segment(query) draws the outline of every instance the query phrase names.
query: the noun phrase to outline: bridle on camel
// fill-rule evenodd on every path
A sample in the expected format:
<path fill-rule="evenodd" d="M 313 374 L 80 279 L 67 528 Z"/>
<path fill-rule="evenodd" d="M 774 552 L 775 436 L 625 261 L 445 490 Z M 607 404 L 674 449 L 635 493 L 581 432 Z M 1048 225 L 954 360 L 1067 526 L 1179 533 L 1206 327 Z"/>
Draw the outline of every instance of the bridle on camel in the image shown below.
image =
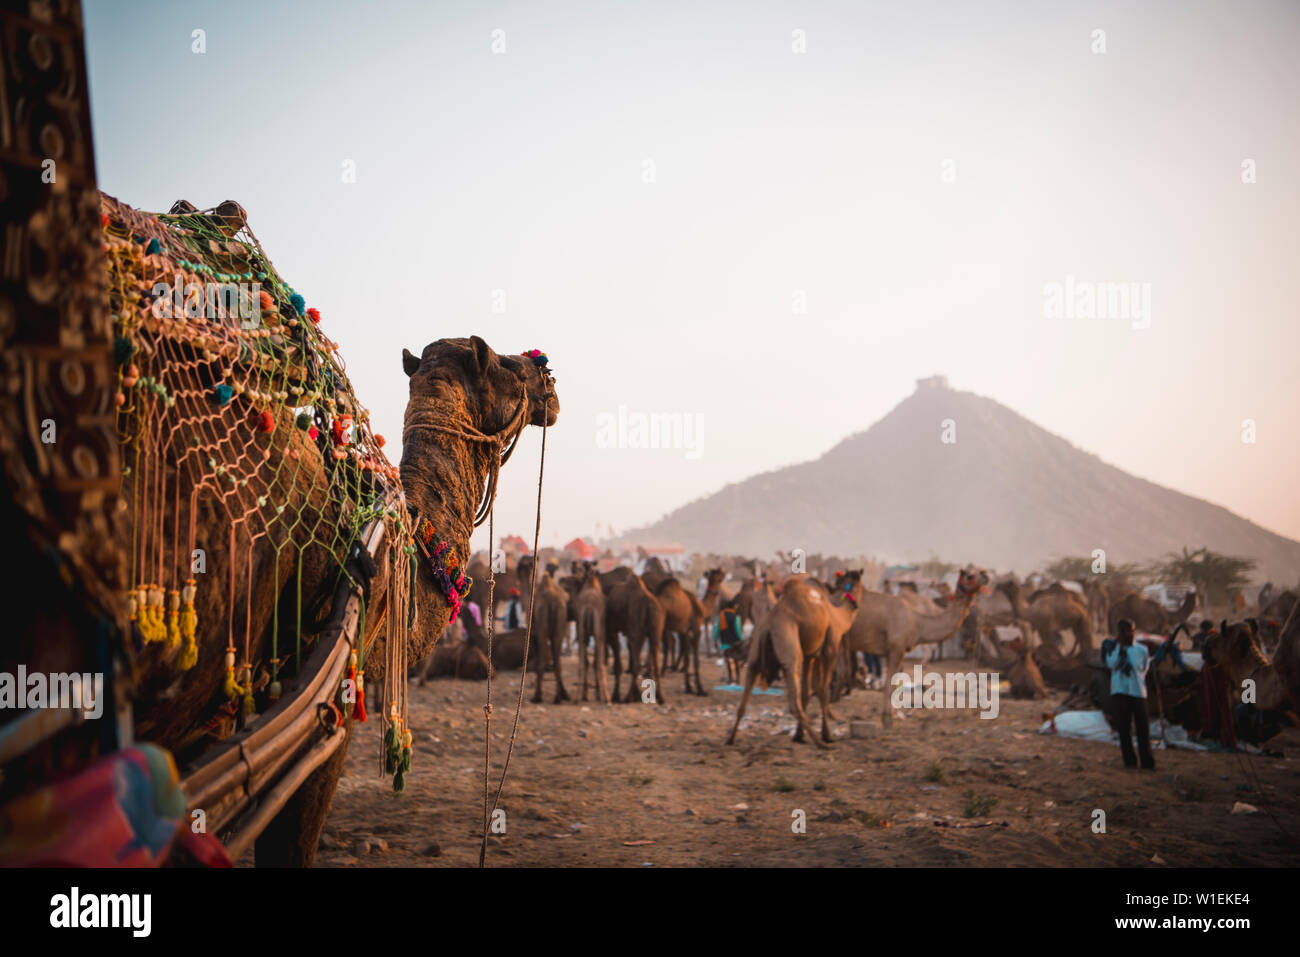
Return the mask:
<path fill-rule="evenodd" d="M 408 422 L 403 431 L 403 442 L 413 432 L 423 430 L 441 432 L 472 443 L 493 444 L 497 447 L 491 456 L 488 479 L 474 521 L 475 529 L 486 519 L 489 525 L 488 603 L 485 610 L 488 666 L 486 689 L 483 815 L 483 828 L 479 859 L 480 868 L 484 866 L 490 818 L 497 808 L 506 779 L 517 735 L 526 679 L 533 618 L 531 613 L 528 618 L 519 688 L 512 728 L 500 780 L 489 808 L 493 657 L 493 644 L 495 620 L 495 579 L 491 566 L 492 549 L 495 542 L 494 521 L 494 505 L 500 468 L 511 456 L 525 427 L 528 402 L 527 386 L 521 378 L 521 396 L 515 411 L 508 423 L 496 434 L 485 434 L 472 425 L 451 426 L 436 422 Z M 530 594 L 535 595 L 537 550 L 540 536 L 540 513 L 544 473 L 547 426 L 547 410 L 554 393 L 553 378 L 547 366 L 547 355 L 535 349 L 522 354 L 541 369 L 544 384 L 542 430 Z M 413 535 L 416 545 L 425 555 L 437 580 L 442 552 L 437 550 L 432 557 L 418 535 Z M 417 532 L 426 522 L 416 514 L 415 521 Z M 464 591 L 468 591 L 470 582 L 467 576 L 461 575 Z M 453 582 L 452 594 L 460 592 L 460 582 Z M 458 609 L 459 603 L 448 597 L 449 604 Z"/>

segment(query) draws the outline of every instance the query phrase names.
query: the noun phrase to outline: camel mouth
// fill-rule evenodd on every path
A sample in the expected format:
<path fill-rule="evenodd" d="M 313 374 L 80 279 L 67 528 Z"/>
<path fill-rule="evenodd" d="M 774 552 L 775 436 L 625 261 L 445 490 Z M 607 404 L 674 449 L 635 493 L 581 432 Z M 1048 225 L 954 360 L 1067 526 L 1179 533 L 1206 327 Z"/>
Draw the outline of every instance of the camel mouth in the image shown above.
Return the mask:
<path fill-rule="evenodd" d="M 544 370 L 538 381 L 531 381 L 527 375 L 521 374 L 529 404 L 529 425 L 544 427 L 554 426 L 558 418 L 560 407 L 554 384 L 554 379 Z"/>

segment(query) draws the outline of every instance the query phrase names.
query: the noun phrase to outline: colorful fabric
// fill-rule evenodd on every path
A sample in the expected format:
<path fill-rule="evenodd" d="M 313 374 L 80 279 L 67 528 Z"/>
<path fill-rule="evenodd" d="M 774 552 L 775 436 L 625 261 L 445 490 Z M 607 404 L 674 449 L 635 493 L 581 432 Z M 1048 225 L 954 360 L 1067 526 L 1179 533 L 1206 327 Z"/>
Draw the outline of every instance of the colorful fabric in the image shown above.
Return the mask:
<path fill-rule="evenodd" d="M 462 600 L 473 582 L 460 570 L 460 563 L 454 549 L 445 541 L 440 541 L 434 546 L 435 533 L 431 522 L 423 517 L 418 524 L 413 536 L 425 557 L 429 568 L 437 586 L 447 599 L 453 621 L 460 613 Z"/>
<path fill-rule="evenodd" d="M 734 644 L 743 643 L 743 634 L 740 622 L 740 616 L 735 612 L 729 609 L 724 609 L 716 618 L 714 628 L 714 636 L 724 649 Z"/>
<path fill-rule="evenodd" d="M 163 864 L 179 836 L 190 834 L 188 808 L 174 761 L 168 751 L 149 745 L 141 745 L 102 757 L 81 772 L 14 799 L 0 809 L 0 865 L 20 867 L 154 867 Z M 208 840 L 207 862 L 220 860 L 211 851 L 214 838 Z"/>

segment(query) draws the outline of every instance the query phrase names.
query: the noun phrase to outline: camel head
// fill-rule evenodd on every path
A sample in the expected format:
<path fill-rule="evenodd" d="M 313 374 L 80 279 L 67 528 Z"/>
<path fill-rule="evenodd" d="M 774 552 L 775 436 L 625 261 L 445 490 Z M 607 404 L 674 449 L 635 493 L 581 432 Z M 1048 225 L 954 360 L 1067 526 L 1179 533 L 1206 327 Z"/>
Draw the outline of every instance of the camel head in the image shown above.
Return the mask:
<path fill-rule="evenodd" d="M 1230 688 L 1240 689 L 1244 680 L 1248 678 L 1255 681 L 1257 688 L 1257 706 L 1264 711 L 1293 709 L 1298 705 L 1274 664 L 1263 654 L 1253 621 L 1230 622 L 1223 620 L 1217 633 L 1212 632 L 1203 649 L 1204 660 L 1207 665 L 1223 667 Z"/>
<path fill-rule="evenodd" d="M 522 405 L 524 422 L 537 426 L 554 424 L 560 410 L 553 379 L 545 365 L 528 356 L 499 356 L 478 335 L 467 338 L 441 339 L 427 345 L 419 358 L 403 349 L 403 367 L 410 380 L 410 399 L 455 400 L 457 392 L 463 397 L 474 426 L 483 433 L 493 435 L 513 425 Z"/>
<path fill-rule="evenodd" d="M 600 579 L 596 563 L 588 559 L 573 563 L 572 575 L 577 584 L 579 590 L 591 584 L 598 589 L 600 588 Z"/>
<path fill-rule="evenodd" d="M 967 568 L 960 572 L 956 590 L 959 598 L 968 602 L 972 601 L 977 595 L 988 587 L 991 578 L 985 569 Z"/>
<path fill-rule="evenodd" d="M 707 591 L 711 591 L 718 587 L 725 579 L 727 574 L 723 568 L 712 568 L 705 571 L 705 575 L 707 586 Z"/>
<path fill-rule="evenodd" d="M 856 604 L 860 601 L 863 588 L 862 581 L 864 574 L 863 569 L 849 571 L 837 570 L 830 590 L 833 596 L 844 595 L 852 600 Z"/>
<path fill-rule="evenodd" d="M 1217 630 L 1211 631 L 1203 649 L 1203 660 L 1210 665 L 1223 666 L 1234 676 L 1249 670 L 1248 663 L 1254 663 L 1263 656 L 1259 648 L 1254 622 L 1250 620 L 1230 623 L 1224 619 Z"/>

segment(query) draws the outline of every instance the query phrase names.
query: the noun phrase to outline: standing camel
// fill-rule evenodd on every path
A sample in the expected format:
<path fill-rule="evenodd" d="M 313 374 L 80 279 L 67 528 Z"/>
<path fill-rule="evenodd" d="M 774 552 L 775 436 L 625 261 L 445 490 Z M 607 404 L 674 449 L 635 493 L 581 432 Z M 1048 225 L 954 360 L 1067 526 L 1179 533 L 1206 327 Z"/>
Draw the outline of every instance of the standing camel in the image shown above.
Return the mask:
<path fill-rule="evenodd" d="M 786 583 L 773 610 L 755 628 L 745 669 L 744 689 L 734 725 L 725 743 L 733 744 L 756 680 L 761 674 L 766 685 L 779 673 L 785 674 L 787 704 L 796 721 L 794 740 L 803 742 L 805 733 L 820 748 L 827 748 L 832 740 L 829 727 L 827 688 L 829 676 L 838 653 L 840 640 L 851 626 L 862 594 L 861 569 L 844 575 L 837 593 L 843 596 L 843 604 L 832 604 L 830 591 L 812 580 Z M 803 686 L 811 680 L 821 706 L 821 738 L 813 735 L 803 702 Z"/>
<path fill-rule="evenodd" d="M 952 636 L 959 629 L 970 610 L 972 602 L 989 581 L 989 575 L 981 569 L 965 569 L 960 574 L 955 595 L 946 607 L 934 614 L 923 614 L 914 604 L 899 596 L 876 592 L 867 592 L 861 597 L 860 606 L 844 639 L 850 653 L 863 652 L 882 656 L 885 663 L 884 674 L 887 682 L 881 719 L 886 726 L 892 723 L 893 715 L 890 692 L 894 676 L 899 674 L 903 658 L 908 651 L 920 644 L 938 643 Z M 837 578 L 836 588 L 844 587 Z"/>
<path fill-rule="evenodd" d="M 553 670 L 555 679 L 554 703 L 570 700 L 562 680 L 562 643 L 567 632 L 568 606 L 568 593 L 553 579 L 553 573 L 548 569 L 537 582 L 535 595 L 531 586 L 534 561 L 533 556 L 522 556 L 517 565 L 517 572 L 521 585 L 521 603 L 527 614 L 531 629 L 531 643 L 530 652 L 534 652 L 536 682 L 532 702 L 539 703 L 542 699 L 544 676 L 548 670 Z"/>
<path fill-rule="evenodd" d="M 592 562 L 584 561 L 580 567 L 575 567 L 574 588 L 569 605 L 575 623 L 577 648 L 581 661 L 581 701 L 588 701 L 588 642 L 591 641 L 591 664 L 594 675 L 594 689 L 599 702 L 609 704 L 611 697 L 607 684 L 606 651 L 606 605 L 600 578 Z"/>
<path fill-rule="evenodd" d="M 1195 592 L 1188 592 L 1177 612 L 1170 613 L 1159 603 L 1143 597 L 1135 592 L 1131 592 L 1111 606 L 1108 612 L 1108 624 L 1111 635 L 1115 633 L 1119 620 L 1127 617 L 1133 621 L 1138 631 L 1159 635 L 1169 635 L 1177 624 L 1185 622 L 1194 610 L 1197 596 Z"/>
<path fill-rule="evenodd" d="M 998 584 L 997 588 L 1011 601 L 1016 617 L 1028 621 L 1038 633 L 1042 641 L 1054 641 L 1057 631 L 1068 630 L 1074 634 L 1074 653 L 1086 653 L 1094 648 L 1091 611 L 1079 597 L 1057 583 L 1036 593 L 1029 602 L 1025 601 L 1021 590 L 1014 578 Z"/>
<path fill-rule="evenodd" d="M 712 625 L 721 608 L 724 597 L 721 586 L 726 577 L 725 569 L 715 567 L 707 570 L 704 574 L 706 586 L 704 595 L 700 601 L 704 620 L 701 638 L 705 645 L 711 652 L 719 650 L 712 646 Z"/>
<path fill-rule="evenodd" d="M 628 568 L 621 567 L 599 576 L 605 596 L 605 637 L 614 658 L 613 700 L 631 702 L 642 700 L 637 684 L 641 676 L 640 657 L 643 646 L 647 649 L 647 661 L 654 691 L 654 700 L 660 704 L 666 703 L 661 683 L 658 656 L 663 633 L 665 616 L 663 608 L 639 577 Z M 629 663 L 629 687 L 625 698 L 619 699 L 618 686 L 621 676 L 621 656 L 618 642 L 620 633 L 626 638 Z"/>
<path fill-rule="evenodd" d="M 676 636 L 680 653 L 684 663 L 685 693 L 703 696 L 707 694 L 702 687 L 699 671 L 699 651 L 700 631 L 704 618 L 703 609 L 699 600 L 674 577 L 665 577 L 653 589 L 654 597 L 664 611 L 663 639 L 666 647 L 668 635 L 672 634 Z M 695 690 L 692 691 L 692 669 L 694 673 Z"/>

